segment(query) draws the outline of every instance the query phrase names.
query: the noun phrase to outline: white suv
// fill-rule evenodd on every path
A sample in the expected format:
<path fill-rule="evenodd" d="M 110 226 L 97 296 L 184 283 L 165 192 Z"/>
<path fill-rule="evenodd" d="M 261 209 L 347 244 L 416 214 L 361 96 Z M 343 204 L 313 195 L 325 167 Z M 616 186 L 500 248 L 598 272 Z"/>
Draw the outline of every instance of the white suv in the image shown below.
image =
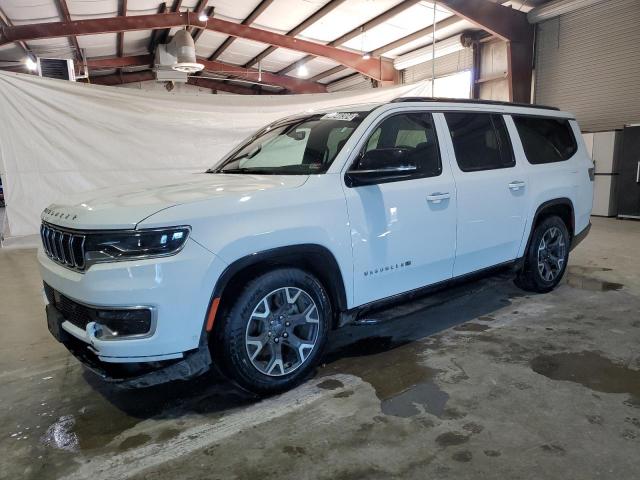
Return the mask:
<path fill-rule="evenodd" d="M 367 312 L 495 267 L 515 266 L 520 287 L 542 293 L 553 289 L 564 274 L 570 249 L 589 232 L 594 169 L 573 116 L 551 108 L 480 101 L 436 101 L 420 98 L 404 98 L 385 104 L 349 106 L 335 111 L 307 113 L 277 121 L 253 135 L 207 172 L 173 180 L 165 185 L 137 185 L 88 193 L 46 209 L 42 216 L 42 243 L 38 256 L 45 286 L 48 325 L 53 335 L 89 366 L 106 377 L 138 386 L 197 375 L 215 364 L 243 387 L 263 394 L 287 389 L 306 377 L 320 358 L 329 330 L 357 321 Z"/>

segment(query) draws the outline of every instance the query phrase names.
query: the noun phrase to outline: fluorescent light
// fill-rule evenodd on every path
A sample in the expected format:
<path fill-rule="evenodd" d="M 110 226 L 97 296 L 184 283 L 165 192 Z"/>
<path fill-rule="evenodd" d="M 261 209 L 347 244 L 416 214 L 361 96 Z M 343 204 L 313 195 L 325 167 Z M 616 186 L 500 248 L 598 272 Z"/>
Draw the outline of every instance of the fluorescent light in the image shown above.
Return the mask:
<path fill-rule="evenodd" d="M 371 56 L 369 52 L 365 52 L 367 53 L 363 53 L 362 58 L 365 60 L 367 60 L 371 58 Z"/>
<path fill-rule="evenodd" d="M 297 75 L 301 77 L 305 77 L 309 75 L 309 72 L 307 67 L 305 66 L 307 65 L 300 65 L 297 70 Z"/>
<path fill-rule="evenodd" d="M 199 15 L 198 20 L 202 22 L 206 22 L 208 20 L 208 16 L 203 12 L 202 11 Z"/>
<path fill-rule="evenodd" d="M 37 68 L 37 64 L 31 57 L 27 57 L 25 64 L 28 70 L 33 71 L 35 71 Z"/>

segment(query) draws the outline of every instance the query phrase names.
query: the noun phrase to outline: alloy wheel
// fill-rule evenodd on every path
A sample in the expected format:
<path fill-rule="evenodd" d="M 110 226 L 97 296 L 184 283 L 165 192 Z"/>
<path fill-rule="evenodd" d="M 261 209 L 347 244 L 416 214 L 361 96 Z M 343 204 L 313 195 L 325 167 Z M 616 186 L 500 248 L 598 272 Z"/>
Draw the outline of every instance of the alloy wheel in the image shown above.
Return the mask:
<path fill-rule="evenodd" d="M 545 281 L 550 282 L 554 281 L 563 269 L 565 261 L 566 249 L 565 238 L 560 229 L 554 226 L 547 229 L 543 235 L 538 247 L 537 258 L 537 265 L 540 275 Z"/>
<path fill-rule="evenodd" d="M 262 298 L 254 309 L 247 324 L 245 338 L 246 351 L 253 366 L 262 373 L 269 376 L 282 376 L 293 372 L 303 365 L 316 346 L 318 339 L 320 326 L 318 309 L 312 297 L 302 289 L 295 287 L 282 287 L 269 293 Z"/>

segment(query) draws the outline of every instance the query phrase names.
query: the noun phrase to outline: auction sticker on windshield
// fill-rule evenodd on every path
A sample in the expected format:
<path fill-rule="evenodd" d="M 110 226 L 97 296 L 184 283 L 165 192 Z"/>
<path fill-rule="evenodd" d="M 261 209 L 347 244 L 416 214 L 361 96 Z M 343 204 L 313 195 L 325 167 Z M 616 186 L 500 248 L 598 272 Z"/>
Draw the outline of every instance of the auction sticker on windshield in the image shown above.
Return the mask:
<path fill-rule="evenodd" d="M 321 118 L 324 120 L 334 120 L 351 121 L 358 117 L 358 113 L 336 112 L 335 112 L 333 113 L 326 114 Z"/>

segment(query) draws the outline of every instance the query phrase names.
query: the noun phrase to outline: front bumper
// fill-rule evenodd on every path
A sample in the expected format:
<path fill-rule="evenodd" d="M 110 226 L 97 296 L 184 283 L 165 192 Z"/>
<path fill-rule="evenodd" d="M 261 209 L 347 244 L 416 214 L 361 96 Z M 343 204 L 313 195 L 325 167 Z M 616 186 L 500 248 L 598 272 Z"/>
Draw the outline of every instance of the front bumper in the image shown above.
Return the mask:
<path fill-rule="evenodd" d="M 116 383 L 125 388 L 132 388 L 147 387 L 178 379 L 183 380 L 192 378 L 205 372 L 210 368 L 211 358 L 207 343 L 204 337 L 196 350 L 185 353 L 182 359 L 147 362 L 113 363 L 102 361 L 91 346 L 78 339 L 61 327 L 67 321 L 62 313 L 49 303 L 46 307 L 47 322 L 48 327 L 53 336 L 59 341 L 79 360 L 89 369 L 106 381 Z"/>
<path fill-rule="evenodd" d="M 60 329 L 66 336 L 64 344 L 73 347 L 75 355 L 80 349 L 91 353 L 87 355 L 77 355 L 86 363 L 91 364 L 93 359 L 103 364 L 145 363 L 173 361 L 182 359 L 190 352 L 197 351 L 201 344 L 204 323 L 213 288 L 217 279 L 227 264 L 189 238 L 181 252 L 173 256 L 144 260 L 108 263 L 93 265 L 84 273 L 71 270 L 52 261 L 39 249 L 38 256 L 43 281 L 54 290 L 75 302 L 100 308 L 127 308 L 143 306 L 154 311 L 154 329 L 147 335 L 117 339 L 101 339 L 96 337 L 94 323 L 89 321 L 84 329 L 64 319 L 60 323 Z"/>

